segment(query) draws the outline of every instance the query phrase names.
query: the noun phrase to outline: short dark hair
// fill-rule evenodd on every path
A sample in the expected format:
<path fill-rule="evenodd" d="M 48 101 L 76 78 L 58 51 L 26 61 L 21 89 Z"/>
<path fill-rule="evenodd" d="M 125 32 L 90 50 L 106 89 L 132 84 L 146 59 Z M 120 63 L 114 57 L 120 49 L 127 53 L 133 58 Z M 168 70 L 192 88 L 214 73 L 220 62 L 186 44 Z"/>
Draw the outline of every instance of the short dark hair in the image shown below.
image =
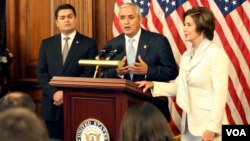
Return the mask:
<path fill-rule="evenodd" d="M 48 141 L 49 139 L 47 130 L 44 124 L 40 118 L 33 112 L 27 109 L 23 108 L 13 108 L 5 111 L 0 114 L 0 139 L 4 141 Z"/>
<path fill-rule="evenodd" d="M 212 40 L 214 36 L 215 24 L 215 20 L 213 12 L 209 9 L 205 7 L 196 7 L 188 10 L 184 13 L 183 17 L 184 21 L 186 16 L 191 16 L 194 21 L 196 25 L 196 31 L 199 33 L 204 33 L 205 37 L 209 39 L 210 40 Z"/>
<path fill-rule="evenodd" d="M 123 118 L 120 129 L 120 141 L 173 141 L 174 137 L 168 125 L 168 123 L 166 119 L 162 113 L 157 107 L 152 104 L 148 102 L 144 102 L 144 103 L 136 105 L 128 109 Z"/>
<path fill-rule="evenodd" d="M 56 10 L 55 11 L 55 18 L 57 19 L 58 18 L 58 14 L 60 10 L 71 9 L 72 10 L 74 15 L 76 16 L 76 12 L 74 7 L 70 4 L 63 4 L 59 6 L 58 6 Z"/>
<path fill-rule="evenodd" d="M 0 99 L 0 112 L 1 112 L 7 109 L 15 107 L 21 107 L 26 108 L 32 111 L 36 110 L 35 109 L 35 104 L 33 100 L 30 96 L 30 95 L 27 94 L 22 92 L 11 92 Z"/>

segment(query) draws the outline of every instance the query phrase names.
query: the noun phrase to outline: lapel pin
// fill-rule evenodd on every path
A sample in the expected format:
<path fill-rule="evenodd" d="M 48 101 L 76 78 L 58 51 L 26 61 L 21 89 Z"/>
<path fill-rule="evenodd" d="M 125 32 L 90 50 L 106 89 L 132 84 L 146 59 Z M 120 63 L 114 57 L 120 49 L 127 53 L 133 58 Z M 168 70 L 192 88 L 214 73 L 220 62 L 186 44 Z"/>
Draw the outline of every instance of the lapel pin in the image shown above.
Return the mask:
<path fill-rule="evenodd" d="M 79 44 L 79 41 L 76 41 L 76 44 Z"/>
<path fill-rule="evenodd" d="M 144 49 L 148 48 L 147 47 L 147 45 L 144 45 Z"/>

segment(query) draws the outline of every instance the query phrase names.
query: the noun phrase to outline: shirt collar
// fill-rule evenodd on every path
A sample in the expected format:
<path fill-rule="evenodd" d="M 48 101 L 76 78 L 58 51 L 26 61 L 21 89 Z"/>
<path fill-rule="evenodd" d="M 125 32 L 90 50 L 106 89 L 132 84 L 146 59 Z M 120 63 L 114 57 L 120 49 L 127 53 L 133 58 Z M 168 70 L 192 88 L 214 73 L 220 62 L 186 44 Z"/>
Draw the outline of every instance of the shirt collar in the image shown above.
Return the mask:
<path fill-rule="evenodd" d="M 141 27 L 138 32 L 137 32 L 135 36 L 132 37 L 134 40 L 138 42 L 141 34 Z M 129 37 L 128 37 L 126 34 L 125 37 L 126 41 L 129 41 L 127 40 L 131 38 Z"/>
<path fill-rule="evenodd" d="M 76 34 L 76 29 L 75 31 L 68 35 L 67 35 L 68 38 L 69 36 L 71 40 L 73 40 Z M 61 39 L 63 40 L 66 36 L 65 34 L 61 33 Z"/>

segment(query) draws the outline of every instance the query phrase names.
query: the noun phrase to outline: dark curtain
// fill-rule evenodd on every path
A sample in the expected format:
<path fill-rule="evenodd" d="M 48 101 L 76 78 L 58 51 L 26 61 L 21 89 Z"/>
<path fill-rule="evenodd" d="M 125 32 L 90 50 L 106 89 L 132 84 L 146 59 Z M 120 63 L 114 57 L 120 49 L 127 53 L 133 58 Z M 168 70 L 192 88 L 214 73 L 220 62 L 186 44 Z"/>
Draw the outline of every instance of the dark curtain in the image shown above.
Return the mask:
<path fill-rule="evenodd" d="M 7 48 L 6 41 L 6 11 L 5 13 L 6 5 L 6 0 L 0 0 L 0 97 L 4 96 L 7 93 L 8 89 L 9 71 L 9 66 L 12 60 L 12 55 L 11 57 Z"/>
<path fill-rule="evenodd" d="M 5 10 L 6 0 L 0 0 L 0 44 L 1 48 L 5 47 L 6 49 L 6 21 Z"/>

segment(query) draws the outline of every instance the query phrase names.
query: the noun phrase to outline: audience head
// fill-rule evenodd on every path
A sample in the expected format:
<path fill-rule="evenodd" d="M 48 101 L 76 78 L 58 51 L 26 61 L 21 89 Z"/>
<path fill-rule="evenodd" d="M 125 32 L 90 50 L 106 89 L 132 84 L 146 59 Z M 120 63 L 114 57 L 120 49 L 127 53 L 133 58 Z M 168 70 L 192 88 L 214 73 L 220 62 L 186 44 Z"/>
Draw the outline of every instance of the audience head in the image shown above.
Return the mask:
<path fill-rule="evenodd" d="M 59 29 L 63 34 L 68 35 L 75 31 L 76 29 L 76 13 L 75 9 L 72 5 L 68 4 L 65 4 L 61 5 L 57 8 L 55 12 L 56 24 Z"/>
<path fill-rule="evenodd" d="M 122 30 L 124 34 L 128 36 L 129 37 L 133 37 L 138 32 L 141 27 L 140 25 L 141 21 L 141 17 L 140 8 L 134 3 L 124 3 L 124 4 L 120 6 L 119 13 L 118 12 L 119 19 L 119 23 Z"/>
<path fill-rule="evenodd" d="M 15 107 L 21 107 L 26 108 L 32 111 L 36 110 L 35 109 L 35 104 L 33 100 L 28 94 L 21 92 L 13 92 L 9 93 L 0 99 L 0 112 L 1 112 L 7 109 Z"/>
<path fill-rule="evenodd" d="M 196 28 L 196 32 L 201 34 L 201 33 L 205 34 L 203 35 L 210 40 L 212 40 L 214 36 L 215 24 L 215 20 L 214 15 L 210 9 L 203 7 L 195 7 L 197 8 L 192 8 L 186 11 L 183 16 L 184 22 L 185 25 L 186 18 L 192 18 L 195 24 Z"/>
<path fill-rule="evenodd" d="M 120 130 L 120 141 L 173 141 L 174 139 L 173 135 L 164 116 L 159 109 L 152 104 L 147 102 L 144 102 L 144 103 L 137 105 L 134 106 L 128 109 L 128 110 L 124 116 L 122 122 Z"/>
<path fill-rule="evenodd" d="M 27 109 L 23 108 L 11 108 L 13 109 L 8 109 L 4 111 L 0 114 L 0 139 L 4 141 L 48 141 L 49 137 L 46 129 L 43 123 L 37 115 L 33 112 Z"/>

